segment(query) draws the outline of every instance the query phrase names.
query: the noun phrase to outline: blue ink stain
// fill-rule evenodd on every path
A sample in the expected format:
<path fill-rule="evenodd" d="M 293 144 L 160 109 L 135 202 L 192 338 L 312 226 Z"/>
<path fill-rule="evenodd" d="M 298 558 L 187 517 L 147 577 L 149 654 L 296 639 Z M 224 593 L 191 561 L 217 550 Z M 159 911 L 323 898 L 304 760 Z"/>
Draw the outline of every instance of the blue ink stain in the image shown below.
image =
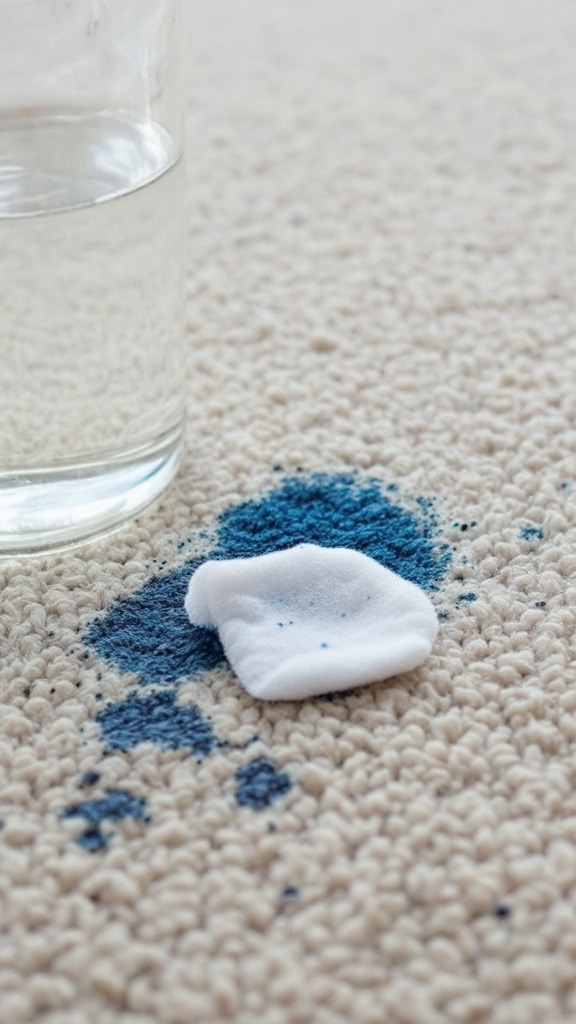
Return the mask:
<path fill-rule="evenodd" d="M 197 707 L 185 707 L 177 704 L 174 691 L 160 690 L 141 696 L 135 691 L 124 700 L 110 705 L 97 715 L 96 719 L 111 749 L 126 751 L 143 742 L 153 742 L 163 748 L 172 750 L 188 748 L 197 756 L 202 757 L 210 753 L 216 744 L 211 724 L 204 717 Z"/>
<path fill-rule="evenodd" d="M 93 621 L 84 639 L 102 658 L 110 660 L 123 672 L 136 673 L 142 683 L 171 682 L 182 676 L 212 669 L 226 662 L 217 633 L 213 630 L 192 626 L 184 609 L 184 600 L 190 576 L 201 561 L 195 560 L 163 576 L 153 577 L 133 596 L 116 601 L 104 616 Z"/>
<path fill-rule="evenodd" d="M 457 597 L 454 603 L 457 605 L 465 603 L 469 603 L 473 602 L 477 600 L 477 594 L 473 592 L 469 592 L 461 594 Z"/>
<path fill-rule="evenodd" d="M 326 642 L 321 642 L 320 645 L 321 648 L 328 648 L 329 646 L 330 645 Z"/>
<path fill-rule="evenodd" d="M 361 481 L 350 475 L 313 474 L 307 477 L 288 478 L 266 495 L 226 510 L 219 519 L 218 548 L 212 557 L 245 557 L 288 548 L 300 543 L 315 543 L 329 547 L 340 546 L 359 550 L 411 581 L 427 589 L 437 589 L 451 561 L 451 553 L 446 545 L 437 546 L 438 525 L 432 502 L 425 498 L 417 498 L 418 513 L 412 513 L 391 501 L 383 494 L 380 482 L 373 480 Z"/>
<path fill-rule="evenodd" d="M 436 592 L 453 558 L 448 544 L 438 543 L 439 528 L 432 499 L 417 497 L 413 512 L 389 499 L 376 479 L 361 480 L 350 474 L 313 474 L 287 478 L 264 496 L 234 506 L 223 512 L 216 525 L 216 540 L 209 557 L 221 559 L 259 555 L 306 542 L 331 547 L 341 546 L 361 551 L 422 588 Z M 115 601 L 103 616 L 93 621 L 86 632 L 85 643 L 124 672 L 135 673 L 143 684 L 172 683 L 226 664 L 217 631 L 190 625 L 183 604 L 189 578 L 203 560 L 195 559 L 168 573 L 151 578 L 135 595 Z M 386 488 L 393 493 L 398 488 L 394 483 Z"/>
<path fill-rule="evenodd" d="M 95 785 L 99 782 L 101 777 L 99 772 L 95 771 L 87 771 L 82 777 L 79 783 L 79 788 L 86 788 L 91 787 Z"/>
<path fill-rule="evenodd" d="M 282 899 L 288 901 L 297 899 L 299 895 L 299 887 L 292 885 L 286 885 L 283 889 L 281 895 Z"/>
<path fill-rule="evenodd" d="M 256 810 L 260 810 L 268 807 L 275 801 L 289 792 L 292 787 L 292 782 L 288 775 L 279 771 L 273 763 L 265 757 L 261 756 L 239 769 L 234 777 L 239 784 L 236 793 L 237 804 Z"/>
<path fill-rule="evenodd" d="M 531 527 L 527 526 L 520 529 L 520 535 L 523 540 L 529 541 L 538 540 L 542 540 L 544 536 L 542 529 L 535 527 Z"/>
<path fill-rule="evenodd" d="M 147 806 L 145 799 L 136 797 L 124 790 L 109 790 L 106 797 L 99 799 L 87 800 L 69 807 L 60 816 L 65 819 L 76 818 L 83 818 L 87 825 L 85 832 L 77 838 L 78 843 L 86 849 L 93 852 L 106 847 L 112 834 L 102 832 L 101 825 L 105 820 L 118 821 L 129 818 L 146 822 L 150 820 L 146 810 Z"/>
<path fill-rule="evenodd" d="M 113 833 L 104 833 L 98 828 L 90 827 L 77 839 L 78 844 L 90 852 L 94 852 L 106 848 Z"/>

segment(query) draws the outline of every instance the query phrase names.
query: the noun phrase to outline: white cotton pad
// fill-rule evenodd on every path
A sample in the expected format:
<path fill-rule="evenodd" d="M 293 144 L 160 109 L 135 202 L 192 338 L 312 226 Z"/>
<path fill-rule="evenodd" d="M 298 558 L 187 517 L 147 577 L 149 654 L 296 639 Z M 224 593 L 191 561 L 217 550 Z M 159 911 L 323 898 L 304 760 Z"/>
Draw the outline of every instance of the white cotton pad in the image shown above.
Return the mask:
<path fill-rule="evenodd" d="M 343 548 L 326 548 L 304 543 L 290 549 L 249 558 L 207 561 L 193 573 L 184 604 L 192 624 L 217 628 L 228 661 L 246 690 L 254 697 L 272 700 L 293 700 L 351 688 L 412 670 L 421 664 L 430 652 L 439 626 L 435 611 L 428 597 L 417 587 L 360 552 Z"/>

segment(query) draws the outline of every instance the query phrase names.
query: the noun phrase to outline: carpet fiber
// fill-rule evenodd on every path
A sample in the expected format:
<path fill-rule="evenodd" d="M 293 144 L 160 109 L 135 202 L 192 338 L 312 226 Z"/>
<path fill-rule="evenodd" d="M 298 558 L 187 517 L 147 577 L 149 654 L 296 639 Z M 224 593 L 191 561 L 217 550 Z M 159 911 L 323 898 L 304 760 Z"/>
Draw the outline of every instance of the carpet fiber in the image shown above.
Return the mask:
<path fill-rule="evenodd" d="M 574 100 L 576 5 L 568 0 L 357 0 L 223 0 L 189 7 L 188 149 L 189 183 L 188 429 L 184 468 L 163 501 L 115 536 L 65 555 L 0 562 L 0 797 L 0 1018 L 8 1024 L 572 1024 L 576 1021 L 576 472 L 576 107 Z M 190 574 L 205 557 L 258 554 L 301 542 L 358 548 L 424 588 L 437 608 L 441 628 L 430 659 L 413 673 L 351 692 L 295 703 L 266 704 L 245 694 L 228 668 L 216 635 L 188 623 L 182 604 Z"/>

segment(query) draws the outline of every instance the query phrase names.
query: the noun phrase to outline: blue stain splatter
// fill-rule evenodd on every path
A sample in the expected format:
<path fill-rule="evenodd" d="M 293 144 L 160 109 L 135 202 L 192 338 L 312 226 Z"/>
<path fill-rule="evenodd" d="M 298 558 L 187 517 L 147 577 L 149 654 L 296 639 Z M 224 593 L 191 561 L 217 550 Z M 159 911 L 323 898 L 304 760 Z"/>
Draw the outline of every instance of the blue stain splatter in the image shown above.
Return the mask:
<path fill-rule="evenodd" d="M 438 543 L 439 528 L 432 500 L 418 497 L 413 512 L 390 500 L 377 480 L 360 480 L 352 475 L 314 474 L 287 478 L 266 495 L 230 508 L 218 519 L 215 545 L 210 554 L 211 558 L 250 557 L 308 542 L 330 547 L 341 546 L 360 551 L 425 589 L 436 592 L 451 562 L 452 553 L 447 544 Z M 122 671 L 136 673 L 142 683 L 170 683 L 217 667 L 226 662 L 216 631 L 190 625 L 183 606 L 188 580 L 201 561 L 196 559 L 167 574 L 152 578 L 136 595 L 116 601 L 102 618 L 93 621 L 86 634 L 85 642 Z M 392 495 L 397 485 L 387 485 Z"/>
<path fill-rule="evenodd" d="M 105 798 L 88 800 L 71 806 L 62 812 L 61 817 L 65 819 L 76 818 L 83 818 L 87 824 L 86 830 L 78 837 L 77 842 L 86 849 L 92 852 L 105 848 L 112 834 L 102 832 L 101 825 L 105 820 L 118 821 L 129 818 L 146 822 L 150 820 L 147 810 L 146 800 L 135 796 L 125 790 L 109 790 Z"/>
<path fill-rule="evenodd" d="M 543 530 L 539 528 L 535 527 L 525 526 L 520 531 L 520 535 L 523 540 L 529 541 L 538 540 L 542 540 L 544 536 Z"/>
<path fill-rule="evenodd" d="M 465 603 L 469 603 L 473 602 L 477 600 L 477 594 L 473 592 L 469 592 L 461 594 L 457 597 L 454 603 L 457 605 Z"/>
<path fill-rule="evenodd" d="M 110 705 L 97 715 L 97 721 L 111 749 L 126 751 L 145 741 L 153 742 L 165 749 L 173 750 L 187 748 L 197 756 L 202 757 L 210 753 L 216 744 L 211 724 L 206 720 L 198 708 L 177 705 L 173 691 L 161 690 L 141 696 L 133 691 L 125 700 Z"/>
<path fill-rule="evenodd" d="M 99 782 L 101 777 L 99 772 L 95 771 L 87 771 L 82 777 L 79 783 L 79 788 L 88 788 L 94 786 Z"/>
<path fill-rule="evenodd" d="M 291 779 L 287 774 L 280 772 L 274 764 L 265 757 L 261 756 L 239 769 L 235 776 L 238 786 L 236 792 L 236 799 L 238 804 L 256 810 L 260 810 L 268 807 L 275 801 L 289 792 L 292 787 Z"/>
<path fill-rule="evenodd" d="M 378 480 L 364 480 L 350 474 L 303 474 L 285 479 L 266 495 L 230 508 L 218 520 L 209 557 L 217 559 L 254 556 L 294 546 L 299 543 L 316 543 L 328 547 L 342 546 L 360 551 L 425 589 L 436 592 L 453 558 L 449 545 L 439 542 L 439 528 L 432 500 L 421 497 L 412 501 L 410 510 L 397 502 L 398 485 L 393 483 L 384 488 Z M 203 560 L 192 560 L 175 570 L 152 578 L 133 596 L 119 600 L 89 626 L 84 640 L 99 656 L 114 663 L 121 672 L 135 673 L 142 684 L 170 684 L 202 673 L 226 662 L 216 631 L 191 626 L 183 606 L 189 578 Z M 147 740 L 167 749 L 187 749 L 200 758 L 209 754 L 217 744 L 212 727 L 197 708 L 178 705 L 173 690 L 166 689 L 134 694 L 101 710 L 96 719 L 110 750 L 126 751 Z M 291 790 L 292 780 L 265 757 L 259 757 L 236 772 L 236 800 L 241 805 L 260 811 Z M 144 817 L 143 804 L 122 791 L 111 791 L 105 799 L 88 801 L 68 809 L 64 816 L 83 816 L 90 826 L 80 841 L 88 849 L 101 849 L 109 840 L 99 827 L 105 818 Z M 95 785 L 98 773 L 86 773 L 80 785 Z M 472 600 L 476 595 L 462 595 L 460 600 Z M 177 547 L 183 551 L 189 538 Z"/>
<path fill-rule="evenodd" d="M 165 575 L 152 578 L 135 595 L 115 602 L 104 616 L 91 623 L 84 640 L 97 651 L 100 657 L 113 661 L 121 671 L 137 673 L 142 683 L 171 682 L 185 675 L 213 669 L 226 660 L 216 631 L 192 626 L 184 609 L 184 600 L 189 578 L 201 561 L 193 561 Z"/>

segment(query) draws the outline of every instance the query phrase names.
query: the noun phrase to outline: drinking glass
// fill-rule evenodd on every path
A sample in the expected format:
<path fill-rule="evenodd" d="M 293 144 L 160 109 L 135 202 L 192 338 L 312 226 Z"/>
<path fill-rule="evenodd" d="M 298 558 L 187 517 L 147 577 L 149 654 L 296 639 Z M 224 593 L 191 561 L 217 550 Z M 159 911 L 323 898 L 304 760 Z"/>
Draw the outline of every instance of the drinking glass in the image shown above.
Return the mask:
<path fill-rule="evenodd" d="M 184 399 L 183 346 L 185 247 L 183 139 L 182 29 L 180 0 L 0 0 L 0 554 L 38 551 L 72 544 L 111 530 L 136 514 L 160 494 L 175 474 L 181 455 Z"/>

